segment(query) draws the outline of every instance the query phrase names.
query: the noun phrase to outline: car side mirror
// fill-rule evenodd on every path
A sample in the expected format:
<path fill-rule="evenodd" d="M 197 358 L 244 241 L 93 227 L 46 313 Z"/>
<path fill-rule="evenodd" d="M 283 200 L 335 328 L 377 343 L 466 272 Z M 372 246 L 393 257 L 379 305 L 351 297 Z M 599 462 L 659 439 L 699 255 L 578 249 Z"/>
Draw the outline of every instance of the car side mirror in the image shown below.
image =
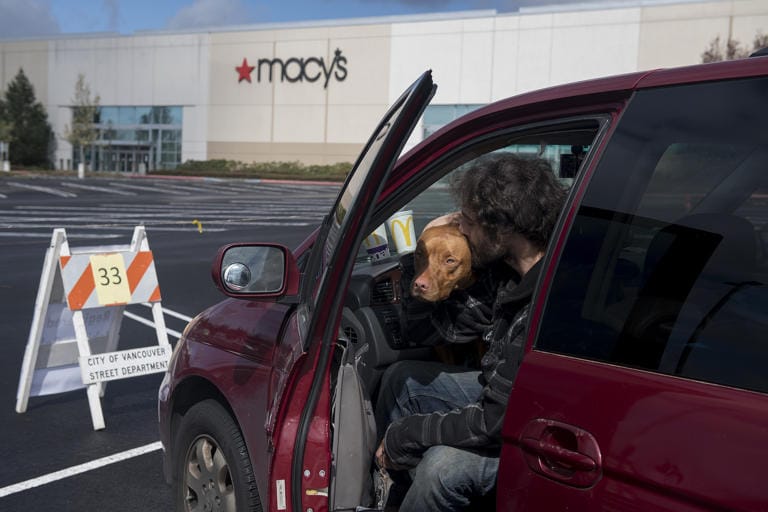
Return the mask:
<path fill-rule="evenodd" d="M 252 243 L 250 244 L 231 244 L 220 248 L 212 265 L 212 278 L 217 287 L 228 296 L 238 298 L 263 299 L 273 299 L 297 295 L 299 287 L 299 273 L 295 258 L 290 250 L 283 246 L 272 244 Z"/>

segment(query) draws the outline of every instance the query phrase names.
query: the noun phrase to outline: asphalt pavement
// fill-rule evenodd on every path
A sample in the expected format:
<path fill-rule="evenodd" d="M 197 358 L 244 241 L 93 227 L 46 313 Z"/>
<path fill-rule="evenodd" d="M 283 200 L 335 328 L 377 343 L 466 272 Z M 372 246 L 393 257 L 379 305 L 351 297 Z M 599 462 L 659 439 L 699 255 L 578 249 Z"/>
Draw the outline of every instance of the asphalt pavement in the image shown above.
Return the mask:
<path fill-rule="evenodd" d="M 156 403 L 161 373 L 109 382 L 101 402 L 106 429 L 94 432 L 85 390 L 31 397 L 25 414 L 14 412 L 21 366 L 33 316 L 45 253 L 54 228 L 66 228 L 69 245 L 74 248 L 128 244 L 134 227 L 143 223 L 152 250 L 161 291 L 165 322 L 172 345 L 190 317 L 223 298 L 210 279 L 210 265 L 218 247 L 234 241 L 274 241 L 294 248 L 318 224 L 334 199 L 339 185 L 261 182 L 256 180 L 198 180 L 77 178 L 11 178 L 0 175 L 0 316 L 3 328 L 0 346 L 0 421 L 3 440 L 0 446 L 0 510 L 68 511 L 91 510 L 128 511 L 165 511 L 173 509 L 170 489 L 163 480 L 157 428 Z M 121 322 L 118 350 L 157 344 L 149 307 L 132 304 Z"/>

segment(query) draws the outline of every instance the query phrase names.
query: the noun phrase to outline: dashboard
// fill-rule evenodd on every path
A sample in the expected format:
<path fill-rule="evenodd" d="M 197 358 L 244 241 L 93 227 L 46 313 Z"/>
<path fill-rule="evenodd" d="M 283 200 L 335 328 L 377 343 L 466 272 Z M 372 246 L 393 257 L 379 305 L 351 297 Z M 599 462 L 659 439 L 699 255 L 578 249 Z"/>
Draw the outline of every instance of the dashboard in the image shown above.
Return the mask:
<path fill-rule="evenodd" d="M 401 318 L 401 309 L 404 273 L 399 256 L 391 256 L 376 263 L 360 262 L 356 264 L 348 289 L 342 319 L 341 328 L 348 341 L 348 348 L 354 352 L 354 357 L 359 373 L 369 390 L 375 389 L 379 376 L 387 366 L 399 360 L 410 359 L 426 360 L 434 358 L 432 348 L 419 346 L 408 340 L 404 333 Z"/>

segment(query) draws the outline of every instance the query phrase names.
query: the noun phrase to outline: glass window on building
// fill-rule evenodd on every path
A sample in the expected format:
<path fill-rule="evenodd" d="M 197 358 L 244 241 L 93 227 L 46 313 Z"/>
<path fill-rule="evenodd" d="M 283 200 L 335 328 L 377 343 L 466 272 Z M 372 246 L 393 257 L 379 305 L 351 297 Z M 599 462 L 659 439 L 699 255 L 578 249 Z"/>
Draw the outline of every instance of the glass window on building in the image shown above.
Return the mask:
<path fill-rule="evenodd" d="M 152 124 L 153 120 L 152 115 L 152 107 L 145 106 L 147 107 L 136 107 L 136 122 L 139 124 Z"/>
<path fill-rule="evenodd" d="M 135 107 L 118 107 L 118 123 L 125 126 L 130 125 L 136 125 L 136 111 Z"/>
<path fill-rule="evenodd" d="M 426 138 L 443 126 L 464 115 L 483 106 L 483 104 L 458 104 L 454 105 L 431 105 L 427 106 L 423 115 L 423 138 Z"/>
<path fill-rule="evenodd" d="M 152 107 L 152 115 L 154 124 L 171 125 L 181 125 L 181 114 L 182 112 L 181 107 L 172 107 L 165 106 L 161 107 Z"/>
<path fill-rule="evenodd" d="M 99 171 L 132 172 L 150 172 L 154 170 L 175 169 L 181 162 L 182 118 L 183 109 L 179 106 L 100 106 L 94 125 L 98 132 L 96 141 L 85 152 L 88 169 Z M 75 167 L 79 163 L 80 151 L 73 147 L 73 155 Z"/>
<path fill-rule="evenodd" d="M 97 116 L 97 124 L 108 125 L 106 124 L 118 125 L 118 107 L 100 107 Z"/>
<path fill-rule="evenodd" d="M 165 130 L 161 132 L 161 154 L 160 165 L 164 168 L 172 168 L 171 166 L 175 167 L 174 162 L 180 161 L 181 155 L 181 130 Z"/>

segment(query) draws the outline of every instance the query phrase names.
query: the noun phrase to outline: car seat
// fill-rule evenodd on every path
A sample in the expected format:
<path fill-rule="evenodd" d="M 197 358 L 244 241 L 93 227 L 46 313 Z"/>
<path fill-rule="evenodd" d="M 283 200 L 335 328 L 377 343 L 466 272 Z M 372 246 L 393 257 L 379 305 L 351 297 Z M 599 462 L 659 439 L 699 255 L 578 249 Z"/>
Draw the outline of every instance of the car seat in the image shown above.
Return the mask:
<path fill-rule="evenodd" d="M 613 355 L 615 361 L 652 370 L 659 370 L 670 373 L 678 373 L 686 344 L 695 343 L 694 334 L 714 311 L 718 304 L 741 283 L 750 282 L 756 265 L 757 242 L 754 228 L 748 220 L 731 214 L 703 213 L 686 216 L 658 231 L 649 244 L 644 263 L 637 300 L 630 312 Z"/>

